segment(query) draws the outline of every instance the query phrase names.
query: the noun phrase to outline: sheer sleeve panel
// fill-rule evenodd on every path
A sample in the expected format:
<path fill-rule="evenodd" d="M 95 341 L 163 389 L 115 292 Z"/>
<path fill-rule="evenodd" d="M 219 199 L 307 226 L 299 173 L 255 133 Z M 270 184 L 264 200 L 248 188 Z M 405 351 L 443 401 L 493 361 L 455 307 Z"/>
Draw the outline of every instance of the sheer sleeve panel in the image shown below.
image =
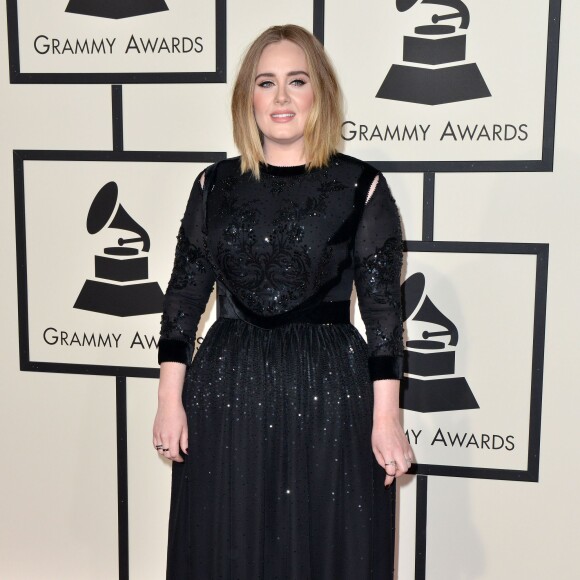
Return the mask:
<path fill-rule="evenodd" d="M 201 184 L 202 173 L 195 180 L 178 233 L 173 269 L 165 296 L 161 324 L 158 357 L 158 363 L 169 361 L 178 362 L 188 365 L 192 362 L 196 334 L 199 321 L 205 309 L 215 281 L 213 269 L 207 259 L 202 229 L 204 216 L 203 207 L 203 192 Z"/>
<path fill-rule="evenodd" d="M 372 380 L 402 378 L 403 362 L 403 332 L 400 281 L 403 249 L 401 227 L 398 209 L 383 174 L 379 174 L 372 184 L 356 235 L 354 251 L 355 281 L 359 307 L 366 331 L 369 354 L 369 372 Z"/>

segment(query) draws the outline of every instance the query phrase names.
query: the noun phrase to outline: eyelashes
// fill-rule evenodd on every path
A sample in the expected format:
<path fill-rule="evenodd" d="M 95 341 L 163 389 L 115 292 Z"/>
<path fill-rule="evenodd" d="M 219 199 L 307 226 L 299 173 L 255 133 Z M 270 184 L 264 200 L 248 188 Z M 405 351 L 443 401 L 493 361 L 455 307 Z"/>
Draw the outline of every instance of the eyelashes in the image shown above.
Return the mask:
<path fill-rule="evenodd" d="M 299 87 L 303 86 L 307 84 L 307 81 L 303 79 L 299 78 L 290 80 L 289 85 L 297 87 Z M 259 87 L 264 88 L 269 88 L 274 86 L 274 82 L 270 80 L 266 80 L 259 83 L 258 84 Z"/>

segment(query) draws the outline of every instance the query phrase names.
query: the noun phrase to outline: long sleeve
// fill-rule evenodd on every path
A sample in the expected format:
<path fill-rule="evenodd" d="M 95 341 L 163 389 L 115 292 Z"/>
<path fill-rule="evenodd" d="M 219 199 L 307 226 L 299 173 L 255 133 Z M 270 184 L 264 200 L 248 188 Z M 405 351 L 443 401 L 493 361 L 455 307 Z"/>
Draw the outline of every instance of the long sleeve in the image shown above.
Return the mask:
<path fill-rule="evenodd" d="M 173 361 L 189 365 L 193 357 L 195 337 L 200 318 L 204 311 L 215 281 L 213 269 L 207 259 L 202 229 L 204 216 L 202 190 L 200 183 L 201 173 L 194 182 L 178 234 L 173 269 L 165 296 L 162 316 L 158 355 L 158 362 Z"/>
<path fill-rule="evenodd" d="M 403 368 L 403 337 L 400 277 L 402 262 L 402 235 L 398 209 L 383 175 L 379 174 L 378 183 L 370 199 L 365 205 L 356 235 L 354 251 L 355 283 L 360 311 L 366 331 L 369 354 L 368 364 L 371 380 L 402 378 Z"/>

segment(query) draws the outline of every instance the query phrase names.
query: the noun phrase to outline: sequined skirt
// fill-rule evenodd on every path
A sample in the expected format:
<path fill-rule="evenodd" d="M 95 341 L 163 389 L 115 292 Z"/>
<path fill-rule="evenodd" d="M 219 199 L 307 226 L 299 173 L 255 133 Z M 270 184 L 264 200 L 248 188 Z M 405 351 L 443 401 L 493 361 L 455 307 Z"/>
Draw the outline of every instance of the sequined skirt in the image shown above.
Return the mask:
<path fill-rule="evenodd" d="M 391 580 L 393 560 L 394 494 L 384 489 L 384 471 L 376 462 L 371 447 L 373 391 L 367 368 L 367 344 L 351 323 L 327 324 L 293 322 L 268 330 L 231 318 L 219 318 L 211 325 L 186 375 L 183 394 L 189 429 L 189 453 L 184 463 L 173 463 L 167 570 L 168 580 Z"/>

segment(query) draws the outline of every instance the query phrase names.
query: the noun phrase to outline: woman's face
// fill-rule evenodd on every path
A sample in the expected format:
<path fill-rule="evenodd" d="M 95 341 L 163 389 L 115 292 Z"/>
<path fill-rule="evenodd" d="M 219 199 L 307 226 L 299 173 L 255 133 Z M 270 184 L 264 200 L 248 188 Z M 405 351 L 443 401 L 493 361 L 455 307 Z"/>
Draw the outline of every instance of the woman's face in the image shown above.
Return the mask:
<path fill-rule="evenodd" d="M 272 148 L 302 146 L 306 122 L 313 104 L 314 96 L 305 54 L 299 46 L 289 40 L 283 40 L 267 46 L 263 51 L 258 63 L 253 95 L 253 103 L 256 122 L 263 135 L 265 153 Z"/>

